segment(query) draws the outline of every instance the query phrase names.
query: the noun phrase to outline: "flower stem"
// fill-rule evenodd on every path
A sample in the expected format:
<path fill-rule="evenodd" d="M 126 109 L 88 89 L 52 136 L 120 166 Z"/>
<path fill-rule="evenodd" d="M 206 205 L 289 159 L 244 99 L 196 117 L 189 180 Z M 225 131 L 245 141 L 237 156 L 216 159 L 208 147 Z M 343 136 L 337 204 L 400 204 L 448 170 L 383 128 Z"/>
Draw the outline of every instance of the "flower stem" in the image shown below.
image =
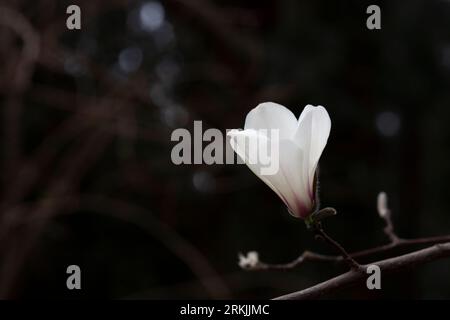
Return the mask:
<path fill-rule="evenodd" d="M 362 268 L 360 264 L 354 260 L 340 244 L 332 238 L 320 227 L 319 227 L 315 229 L 315 232 L 328 243 L 332 246 L 339 251 L 342 256 L 351 269 L 356 270 L 362 270 Z"/>

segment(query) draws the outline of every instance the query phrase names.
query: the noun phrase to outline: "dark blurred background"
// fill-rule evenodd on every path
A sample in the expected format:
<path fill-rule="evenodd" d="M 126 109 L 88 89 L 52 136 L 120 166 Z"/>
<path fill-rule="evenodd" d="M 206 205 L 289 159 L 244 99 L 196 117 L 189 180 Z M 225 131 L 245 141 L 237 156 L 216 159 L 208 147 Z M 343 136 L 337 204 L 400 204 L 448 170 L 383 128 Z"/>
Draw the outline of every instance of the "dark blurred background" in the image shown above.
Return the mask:
<path fill-rule="evenodd" d="M 450 35 L 450 0 L 368 1 L 300 1 L 292 0 L 228 1 L 190 0 L 112 1 L 1 0 L 0 5 L 0 95 L 1 117 L 0 298 L 131 298 L 135 299 L 182 298 L 270 298 L 316 284 L 344 271 L 344 267 L 311 262 L 291 271 L 241 271 L 237 264 L 237 253 L 256 249 L 264 261 L 278 263 L 291 261 L 306 249 L 333 254 L 329 247 L 314 240 L 301 221 L 290 216 L 276 195 L 243 165 L 174 165 L 171 161 L 171 132 L 178 127 L 192 130 L 194 120 L 203 120 L 203 129 L 216 128 L 222 130 L 243 127 L 246 113 L 262 101 L 274 101 L 287 106 L 298 116 L 306 104 L 325 105 L 332 119 L 332 132 L 321 161 L 321 203 L 337 208 L 338 216 L 327 221 L 327 230 L 351 252 L 387 242 L 375 207 L 378 191 L 387 191 L 398 235 L 405 237 L 429 236 L 450 233 L 449 197 Z M 450 298 L 450 261 L 443 260 L 390 276 L 382 276 L 382 290 L 374 292 L 356 286 L 339 292 L 330 298 Z M 66 268 L 73 263 L 82 269 L 82 291 L 66 289 Z M 81 6 L 81 30 L 66 29 L 66 7 L 72 3 Z M 381 30 L 366 29 L 366 7 L 377 3 L 381 8 Z"/>

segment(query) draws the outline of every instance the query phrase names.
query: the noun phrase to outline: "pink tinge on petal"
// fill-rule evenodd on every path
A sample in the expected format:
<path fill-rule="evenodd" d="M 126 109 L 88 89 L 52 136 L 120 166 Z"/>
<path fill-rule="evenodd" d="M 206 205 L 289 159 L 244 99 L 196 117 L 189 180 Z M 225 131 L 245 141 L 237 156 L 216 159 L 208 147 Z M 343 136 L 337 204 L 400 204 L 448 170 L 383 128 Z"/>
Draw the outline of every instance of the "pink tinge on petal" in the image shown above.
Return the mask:
<path fill-rule="evenodd" d="M 313 206 L 314 202 L 311 197 L 310 205 L 305 204 L 304 202 L 297 198 L 294 204 L 293 204 L 288 208 L 291 214 L 296 217 L 303 219 L 305 219 L 311 214 L 313 210 Z"/>
<path fill-rule="evenodd" d="M 303 205 L 300 206 L 300 211 L 299 215 L 302 219 L 306 219 L 312 212 L 312 207 L 308 207 Z"/>

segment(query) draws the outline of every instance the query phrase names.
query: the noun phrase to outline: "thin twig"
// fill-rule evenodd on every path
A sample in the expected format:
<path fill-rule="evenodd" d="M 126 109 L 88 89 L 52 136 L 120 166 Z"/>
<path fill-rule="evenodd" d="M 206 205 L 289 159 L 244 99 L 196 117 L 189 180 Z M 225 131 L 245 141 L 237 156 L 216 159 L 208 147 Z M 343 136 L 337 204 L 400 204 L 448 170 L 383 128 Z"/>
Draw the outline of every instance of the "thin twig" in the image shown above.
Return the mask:
<path fill-rule="evenodd" d="M 321 228 L 317 228 L 316 233 L 323 239 L 341 253 L 342 256 L 344 260 L 352 270 L 361 270 L 361 265 L 355 261 L 339 243 L 332 238 Z"/>
<path fill-rule="evenodd" d="M 294 260 L 288 263 L 282 264 L 269 264 L 259 261 L 255 265 L 251 266 L 243 267 L 243 269 L 248 270 L 288 270 L 296 267 L 308 261 L 331 262 L 337 262 L 336 257 L 328 255 L 324 255 L 309 251 L 304 251 L 301 255 Z"/>

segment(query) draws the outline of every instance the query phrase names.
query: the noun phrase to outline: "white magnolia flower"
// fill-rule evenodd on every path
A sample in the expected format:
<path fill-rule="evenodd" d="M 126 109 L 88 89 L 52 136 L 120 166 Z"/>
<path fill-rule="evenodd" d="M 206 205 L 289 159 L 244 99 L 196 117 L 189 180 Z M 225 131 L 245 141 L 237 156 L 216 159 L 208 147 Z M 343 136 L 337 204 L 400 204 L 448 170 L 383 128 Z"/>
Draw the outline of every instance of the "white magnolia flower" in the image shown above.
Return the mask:
<path fill-rule="evenodd" d="M 314 199 L 315 174 L 319 159 L 327 143 L 331 127 L 331 120 L 325 108 L 321 106 L 306 105 L 298 120 L 293 113 L 284 106 L 271 102 L 260 104 L 248 113 L 245 122 L 244 130 L 232 130 L 227 134 L 231 137 L 230 142 L 233 149 L 255 174 L 271 188 L 284 202 L 293 216 L 305 219 L 311 214 L 315 206 Z M 269 156 L 278 156 L 279 167 L 275 174 L 267 175 L 261 174 L 261 162 L 248 160 L 257 158 L 254 153 L 258 152 L 257 148 L 245 147 L 245 140 L 241 137 L 258 137 L 259 140 L 269 142 L 271 137 L 270 129 L 278 129 L 277 136 L 279 149 L 277 153 L 272 152 Z"/>

